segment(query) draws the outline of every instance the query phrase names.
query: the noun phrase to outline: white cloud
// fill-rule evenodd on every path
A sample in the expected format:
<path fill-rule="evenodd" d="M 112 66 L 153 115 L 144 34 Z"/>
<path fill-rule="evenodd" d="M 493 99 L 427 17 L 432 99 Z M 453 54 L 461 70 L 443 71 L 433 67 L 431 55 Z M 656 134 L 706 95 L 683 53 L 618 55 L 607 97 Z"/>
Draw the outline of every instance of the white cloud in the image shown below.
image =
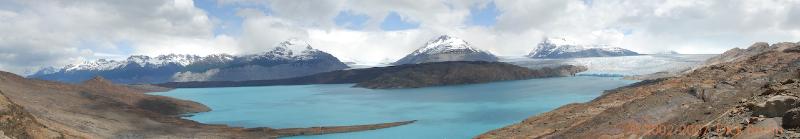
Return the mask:
<path fill-rule="evenodd" d="M 683 53 L 719 53 L 734 47 L 746 47 L 756 41 L 800 41 L 800 0 L 708 0 L 704 1 L 678 0 L 595 0 L 588 4 L 582 0 L 494 0 L 495 4 L 501 13 L 497 18 L 497 24 L 491 27 L 466 25 L 470 7 L 485 5 L 492 0 L 404 0 L 382 1 L 358 0 L 327 1 L 267 0 L 218 0 L 218 4 L 251 5 L 241 9 L 237 15 L 242 17 L 241 34 L 213 34 L 215 26 L 210 19 L 223 19 L 208 16 L 207 12 L 194 6 L 192 0 L 75 0 L 71 1 L 13 0 L 0 3 L 0 69 L 20 73 L 39 66 L 68 64 L 79 60 L 135 54 L 191 53 L 195 54 L 232 53 L 236 54 L 261 52 L 269 49 L 279 42 L 291 38 L 308 39 L 314 47 L 329 52 L 342 59 L 367 63 L 391 62 L 421 46 L 427 40 L 441 34 L 455 35 L 473 43 L 475 47 L 488 50 L 499 55 L 515 56 L 527 54 L 544 36 L 565 37 L 588 43 L 604 43 L 646 53 L 668 50 L 676 50 Z M 336 26 L 333 19 L 339 12 L 344 10 L 369 16 L 365 30 L 353 31 Z M 390 12 L 396 12 L 406 21 L 420 24 L 419 28 L 400 31 L 382 31 L 379 25 Z M 266 5 L 268 11 L 256 10 L 261 8 L 247 9 Z M 133 50 L 125 50 L 129 45 Z"/>
<path fill-rule="evenodd" d="M 422 30 L 414 30 L 383 32 L 368 32 L 360 31 L 340 30 L 336 29 L 334 30 L 310 30 L 309 33 L 311 41 L 311 45 L 315 48 L 328 52 L 340 59 L 344 61 L 357 62 L 364 64 L 378 64 L 388 62 L 392 62 L 415 50 L 415 47 L 421 47 L 433 34 Z"/>
<path fill-rule="evenodd" d="M 269 1 L 269 5 L 274 5 L 270 7 L 272 12 L 277 16 L 296 21 L 307 26 L 318 26 L 328 28 L 332 27 L 335 25 L 332 20 L 339 12 L 343 2 L 339 1 L 325 0 L 273 0 Z"/>
<path fill-rule="evenodd" d="M 178 52 L 207 53 L 202 51 L 224 44 L 231 44 L 231 38 L 223 36 L 217 37 L 212 34 L 213 25 L 204 11 L 195 7 L 192 0 L 176 0 L 172 1 L 156 0 L 82 0 L 60 1 L 28 0 L 3 1 L 1 5 L 14 5 L 12 6 L 0 6 L 0 38 L 0 55 L 5 55 L 0 61 L 0 69 L 22 74 L 43 66 L 71 64 L 80 61 L 107 57 L 115 55 L 147 54 Z M 122 46 L 121 42 L 127 42 L 126 46 Z M 185 48 L 180 50 L 175 48 Z"/>
<path fill-rule="evenodd" d="M 245 18 L 242 24 L 243 31 L 239 42 L 240 52 L 245 53 L 253 53 L 266 51 L 272 48 L 276 44 L 282 41 L 284 41 L 290 38 L 308 39 L 308 35 L 307 30 L 301 28 L 289 21 L 271 16 L 266 16 L 256 10 L 247 9 L 240 11 L 239 15 Z"/>

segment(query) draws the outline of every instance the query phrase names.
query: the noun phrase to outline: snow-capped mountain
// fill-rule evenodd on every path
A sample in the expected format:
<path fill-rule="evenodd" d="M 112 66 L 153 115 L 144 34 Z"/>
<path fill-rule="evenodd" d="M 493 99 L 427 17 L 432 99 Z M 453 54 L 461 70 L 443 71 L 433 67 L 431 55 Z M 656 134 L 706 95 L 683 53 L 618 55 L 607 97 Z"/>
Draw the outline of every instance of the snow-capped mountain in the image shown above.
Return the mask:
<path fill-rule="evenodd" d="M 414 64 L 430 62 L 455 61 L 497 61 L 498 59 L 496 56 L 487 51 L 476 49 L 471 46 L 471 44 L 462 39 L 457 38 L 446 35 L 442 35 L 429 41 L 422 47 L 401 59 L 393 63 L 395 65 L 410 64 Z"/>
<path fill-rule="evenodd" d="M 289 39 L 289 40 L 279 43 L 270 51 L 264 52 L 260 54 L 249 55 L 243 56 L 249 60 L 258 59 L 287 60 L 291 60 L 293 59 L 298 60 L 309 59 L 313 58 L 312 56 L 317 53 L 322 51 L 312 48 L 307 42 L 301 40 L 295 39 Z"/>
<path fill-rule="evenodd" d="M 591 57 L 597 57 L 620 56 L 624 56 L 639 55 L 638 53 L 625 49 L 617 47 L 610 47 L 607 45 L 584 45 L 573 42 L 568 40 L 564 38 L 544 38 L 542 42 L 537 45 L 527 56 L 531 58 L 568 58 Z"/>
<path fill-rule="evenodd" d="M 78 64 L 68 65 L 62 68 L 47 67 L 28 77 L 42 79 L 76 83 L 89 79 L 95 76 L 101 76 L 116 83 L 158 83 L 174 81 L 202 81 L 261 80 L 294 77 L 348 68 L 336 58 L 329 54 L 311 47 L 307 42 L 295 39 L 291 39 L 278 44 L 271 50 L 263 53 L 240 56 L 236 56 L 225 54 L 220 54 L 204 56 L 175 54 L 163 55 L 154 57 L 139 55 L 135 55 L 123 60 L 108 60 L 104 59 Z"/>
<path fill-rule="evenodd" d="M 308 42 L 296 39 L 291 39 L 286 41 L 279 43 L 270 51 L 258 54 L 248 55 L 240 57 L 233 63 L 221 68 L 212 68 L 203 72 L 189 71 L 179 72 L 174 75 L 172 80 L 180 82 L 187 81 L 232 81 L 255 80 L 265 80 L 287 78 L 296 77 L 337 70 L 346 69 L 349 67 L 337 58 L 328 53 L 312 48 Z"/>

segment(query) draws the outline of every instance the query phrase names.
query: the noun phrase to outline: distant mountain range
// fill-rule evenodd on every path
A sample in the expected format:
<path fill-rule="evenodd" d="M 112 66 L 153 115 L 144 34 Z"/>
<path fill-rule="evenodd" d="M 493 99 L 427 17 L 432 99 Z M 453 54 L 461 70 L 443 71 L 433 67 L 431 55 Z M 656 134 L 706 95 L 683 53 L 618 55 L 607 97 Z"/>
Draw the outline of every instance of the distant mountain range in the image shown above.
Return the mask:
<path fill-rule="evenodd" d="M 253 80 L 263 80 L 295 77 L 336 70 L 347 69 L 346 65 L 330 54 L 313 48 L 306 41 L 291 39 L 276 45 L 272 50 L 258 54 L 238 56 L 223 54 L 204 56 L 172 54 L 154 57 L 138 55 L 120 61 L 101 59 L 96 61 L 70 65 L 60 68 L 49 67 L 43 69 L 27 77 L 74 83 L 78 83 L 96 76 L 101 76 L 115 83 L 123 83 L 127 84 L 138 83 L 154 83 L 190 81 L 230 81 Z"/>
<path fill-rule="evenodd" d="M 584 45 L 575 43 L 564 38 L 546 38 L 541 42 L 526 56 L 532 58 L 569 58 L 592 57 L 597 57 L 620 56 L 626 56 L 639 55 L 638 53 L 625 49 L 617 47 L 609 47 L 606 45 Z"/>
<path fill-rule="evenodd" d="M 104 59 L 65 66 L 61 68 L 49 67 L 43 69 L 27 77 L 73 83 L 78 83 L 99 76 L 116 83 L 130 84 L 199 81 L 229 81 L 268 80 L 290 78 L 337 70 L 348 69 L 347 65 L 328 53 L 312 48 L 307 42 L 296 39 L 291 39 L 278 44 L 271 50 L 263 53 L 237 56 L 225 54 L 220 54 L 205 56 L 174 54 L 162 55 L 154 57 L 139 55 L 131 56 L 124 60 L 108 60 Z M 499 61 L 495 55 L 487 51 L 474 48 L 469 42 L 449 35 L 442 35 L 428 41 L 425 45 L 393 63 L 393 65 L 414 64 L 450 61 Z M 531 58 L 569 58 L 640 55 L 638 53 L 618 47 L 608 47 L 604 45 L 580 45 L 561 38 L 546 38 L 527 56 Z"/>
<path fill-rule="evenodd" d="M 471 44 L 462 39 L 457 38 L 447 35 L 443 35 L 429 41 L 422 47 L 407 55 L 401 59 L 393 63 L 393 65 L 411 64 L 415 64 L 433 62 L 456 61 L 497 61 L 498 59 L 495 55 L 490 53 L 490 52 L 478 49 L 472 47 Z"/>

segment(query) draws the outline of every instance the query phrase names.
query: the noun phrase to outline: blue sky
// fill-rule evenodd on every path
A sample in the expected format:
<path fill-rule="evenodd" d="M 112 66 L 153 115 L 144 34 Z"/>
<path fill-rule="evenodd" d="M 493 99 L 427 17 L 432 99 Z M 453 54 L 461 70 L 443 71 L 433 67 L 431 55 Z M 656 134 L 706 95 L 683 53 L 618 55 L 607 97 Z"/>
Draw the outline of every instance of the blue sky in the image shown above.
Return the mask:
<path fill-rule="evenodd" d="M 405 18 L 404 18 L 397 13 L 395 12 L 390 12 L 384 19 L 381 23 L 380 28 L 383 30 L 387 31 L 406 30 L 411 29 L 415 29 L 419 27 L 419 23 L 409 21 Z"/>
<path fill-rule="evenodd" d="M 237 16 L 237 12 L 242 9 L 247 8 L 257 9 L 267 15 L 271 13 L 269 5 L 263 4 L 255 4 L 229 3 L 222 4 L 217 2 L 217 0 L 196 0 L 195 5 L 199 8 L 205 10 L 212 19 L 216 20 L 214 31 L 215 34 L 224 34 L 236 36 L 241 33 L 241 25 L 244 17 Z M 384 19 L 380 22 L 379 29 L 386 31 L 396 31 L 414 29 L 419 29 L 420 22 L 411 21 L 407 18 L 394 11 L 390 12 L 382 18 L 371 19 L 369 15 L 355 12 L 351 10 L 342 10 L 332 19 L 337 26 L 345 29 L 354 30 L 363 30 L 367 25 L 368 20 L 377 20 Z M 484 4 L 476 4 L 469 6 L 470 14 L 468 18 L 465 22 L 466 25 L 475 26 L 491 27 L 495 25 L 500 12 L 496 7 L 494 0 Z"/>
<path fill-rule="evenodd" d="M 363 29 L 366 25 L 368 20 L 370 19 L 368 15 L 356 13 L 352 11 L 348 10 L 344 11 L 342 11 L 334 18 L 336 25 L 347 29 L 355 30 L 359 30 Z"/>
<path fill-rule="evenodd" d="M 500 12 L 496 7 L 495 2 L 493 1 L 491 2 L 490 2 L 484 6 L 478 5 L 472 6 L 470 9 L 470 14 L 469 19 L 467 22 L 468 25 L 487 26 L 493 26 L 496 24 L 497 20 L 497 16 L 499 16 Z"/>
<path fill-rule="evenodd" d="M 214 34 L 225 34 L 233 36 L 238 36 L 241 32 L 241 26 L 244 19 L 242 16 L 238 16 L 237 13 L 242 9 L 248 8 L 253 9 L 257 9 L 262 12 L 266 15 L 270 15 L 271 13 L 268 5 L 255 4 L 244 4 L 238 3 L 222 4 L 217 2 L 217 0 L 196 0 L 194 3 L 197 8 L 203 9 L 212 20 L 215 21 Z"/>

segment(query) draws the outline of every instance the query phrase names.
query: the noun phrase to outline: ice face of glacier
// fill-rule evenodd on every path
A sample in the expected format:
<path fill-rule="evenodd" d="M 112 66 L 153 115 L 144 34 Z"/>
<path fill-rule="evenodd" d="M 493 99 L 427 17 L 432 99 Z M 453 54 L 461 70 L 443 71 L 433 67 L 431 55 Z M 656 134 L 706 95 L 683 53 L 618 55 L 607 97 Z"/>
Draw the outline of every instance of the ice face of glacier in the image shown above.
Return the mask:
<path fill-rule="evenodd" d="M 694 67 L 702 65 L 708 59 L 717 55 L 678 54 L 674 55 L 643 55 L 633 56 L 611 57 L 596 57 L 574 58 L 548 59 L 543 59 L 523 57 L 506 57 L 501 59 L 500 61 L 509 63 L 520 66 L 536 69 L 546 67 L 555 67 L 563 65 L 577 65 L 586 66 L 588 70 L 577 75 L 596 76 L 624 76 L 643 75 L 661 72 L 680 72 L 691 69 Z"/>
<path fill-rule="evenodd" d="M 592 57 L 597 57 L 620 56 L 627 56 L 638 55 L 638 53 L 625 49 L 617 47 L 610 47 L 607 45 L 598 44 L 590 45 L 583 45 L 569 40 L 565 38 L 544 38 L 542 42 L 537 45 L 527 56 L 533 58 L 569 58 Z"/>
<path fill-rule="evenodd" d="M 489 52 L 474 48 L 465 40 L 447 35 L 443 35 L 430 40 L 422 47 L 409 54 L 403 58 L 393 63 L 395 65 L 424 63 L 431 62 L 454 61 L 497 61 L 497 57 Z"/>

